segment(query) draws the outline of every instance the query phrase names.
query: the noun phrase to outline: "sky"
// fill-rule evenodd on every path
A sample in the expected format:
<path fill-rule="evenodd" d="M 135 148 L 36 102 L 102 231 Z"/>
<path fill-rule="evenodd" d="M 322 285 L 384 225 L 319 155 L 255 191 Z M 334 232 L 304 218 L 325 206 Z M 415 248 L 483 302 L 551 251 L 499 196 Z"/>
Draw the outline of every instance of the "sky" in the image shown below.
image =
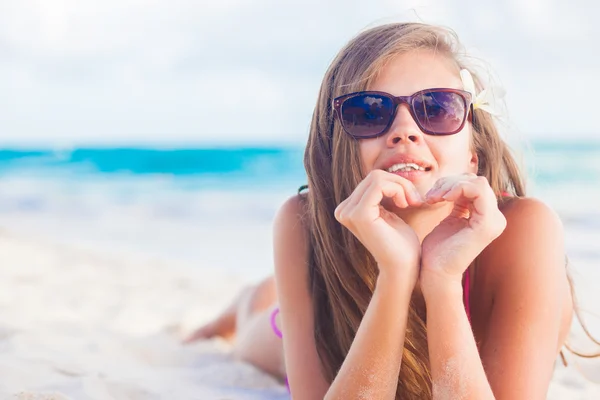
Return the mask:
<path fill-rule="evenodd" d="M 345 0 L 101 0 L 0 0 L 0 144 L 48 144 L 67 146 L 86 144 L 197 143 L 251 144 L 256 143 L 304 143 L 322 76 L 341 47 L 361 30 L 387 22 L 417 21 L 448 26 L 456 31 L 470 54 L 484 60 L 495 81 L 506 89 L 507 120 L 512 134 L 563 139 L 600 136 L 594 94 L 600 93 L 600 44 L 591 39 L 600 36 L 600 27 L 594 21 L 600 11 L 600 2 L 593 0 L 560 1 L 540 0 L 469 1 L 465 0 L 373 0 L 367 1 Z"/>

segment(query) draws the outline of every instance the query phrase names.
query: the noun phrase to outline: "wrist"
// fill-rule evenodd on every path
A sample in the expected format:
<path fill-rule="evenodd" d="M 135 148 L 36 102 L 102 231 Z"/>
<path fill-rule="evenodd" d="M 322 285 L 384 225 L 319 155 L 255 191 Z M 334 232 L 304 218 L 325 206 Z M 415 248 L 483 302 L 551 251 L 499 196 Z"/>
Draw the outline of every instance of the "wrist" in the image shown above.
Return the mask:
<path fill-rule="evenodd" d="M 379 272 L 376 284 L 378 285 L 391 283 L 395 287 L 405 289 L 412 291 L 415 287 L 417 283 L 419 267 L 417 262 L 409 268 L 385 268 L 379 265 Z"/>
<path fill-rule="evenodd" d="M 419 282 L 421 290 L 426 301 L 433 296 L 441 296 L 445 297 L 450 296 L 458 296 L 462 298 L 463 291 L 462 282 L 462 276 L 449 275 L 443 272 L 426 271 L 421 274 Z"/>

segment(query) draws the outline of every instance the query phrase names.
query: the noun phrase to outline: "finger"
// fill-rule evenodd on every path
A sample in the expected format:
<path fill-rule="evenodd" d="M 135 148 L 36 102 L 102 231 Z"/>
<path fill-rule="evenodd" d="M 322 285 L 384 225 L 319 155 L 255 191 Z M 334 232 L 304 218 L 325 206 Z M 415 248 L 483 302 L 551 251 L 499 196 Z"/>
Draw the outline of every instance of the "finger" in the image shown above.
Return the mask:
<path fill-rule="evenodd" d="M 371 183 L 371 179 L 369 179 L 369 174 L 367 177 L 361 181 L 359 183 L 348 197 L 339 204 L 334 213 L 335 217 L 339 221 L 344 218 L 344 214 L 346 214 L 348 209 L 352 209 L 358 202 Z"/>
<path fill-rule="evenodd" d="M 404 178 L 382 170 L 374 170 L 369 173 L 366 178 L 362 180 L 350 196 L 336 208 L 335 215 L 338 221 L 345 218 L 344 215 L 351 212 L 361 201 L 364 197 L 366 191 L 373 187 L 377 187 L 380 191 L 384 187 L 389 187 L 388 183 L 391 182 L 402 186 L 405 190 L 397 193 L 392 191 L 393 195 L 384 194 L 379 200 L 379 204 L 384 197 L 391 197 L 393 202 L 399 207 L 404 208 L 411 206 L 416 206 L 421 205 L 424 201 L 422 197 L 412 182 Z"/>
<path fill-rule="evenodd" d="M 443 196 L 449 191 L 458 183 L 464 181 L 472 181 L 478 178 L 475 174 L 467 173 L 469 174 L 464 174 L 440 178 L 428 192 L 426 193 L 425 198 L 428 203 L 434 203 L 439 202 L 444 200 Z"/>
<path fill-rule="evenodd" d="M 408 197 L 407 196 L 405 190 L 402 190 L 402 193 L 398 193 L 393 196 L 392 199 L 395 205 L 400 208 L 407 208 L 409 205 Z"/>
<path fill-rule="evenodd" d="M 428 203 L 431 200 L 437 201 L 441 201 L 441 197 L 439 194 L 441 193 L 442 189 L 445 185 L 452 184 L 456 182 L 456 176 L 451 176 L 449 177 L 443 177 L 437 180 L 429 191 L 425 195 L 425 199 Z"/>
<path fill-rule="evenodd" d="M 340 223 L 355 233 L 355 226 L 363 221 L 374 221 L 380 214 L 381 201 L 384 196 L 384 192 L 389 194 L 389 197 L 393 197 L 398 193 L 398 189 L 403 190 L 401 186 L 389 181 L 376 183 L 374 182 L 368 187 L 363 196 L 357 204 L 349 205 L 345 208 L 339 219 Z M 392 185 L 396 186 L 395 191 L 382 188 Z"/>
<path fill-rule="evenodd" d="M 442 192 L 446 192 L 450 190 L 456 183 L 463 181 L 469 181 L 477 179 L 477 175 L 469 173 L 465 173 L 467 174 L 462 174 L 443 178 L 438 186 L 437 191 Z"/>
<path fill-rule="evenodd" d="M 345 211 L 350 200 L 350 197 L 343 201 L 335 208 L 334 212 L 334 216 L 337 220 L 341 222 L 341 221 L 344 217 Z"/>
<path fill-rule="evenodd" d="M 387 181 L 374 182 L 365 193 L 355 208 L 355 212 L 358 214 L 365 214 L 372 210 L 378 209 L 381 202 L 384 197 L 388 197 L 393 199 L 395 204 L 399 207 L 404 208 L 408 207 L 409 201 L 407 198 L 407 192 L 411 190 L 406 188 L 402 183 L 392 180 L 385 180 Z M 378 213 L 373 215 L 380 215 Z"/>
<path fill-rule="evenodd" d="M 403 184 L 406 194 L 406 198 L 408 202 L 409 206 L 419 206 L 423 204 L 424 202 L 423 196 L 422 196 L 412 182 L 406 180 L 406 184 Z"/>
<path fill-rule="evenodd" d="M 339 204 L 334 211 L 334 215 L 337 220 L 341 222 L 348 209 L 352 209 L 360 200 L 363 197 L 364 193 L 372 183 L 376 176 L 376 172 L 372 171 L 362 180 L 359 183 L 348 197 Z M 381 173 L 386 172 L 384 171 L 380 171 Z"/>
<path fill-rule="evenodd" d="M 404 194 L 403 199 L 398 199 L 402 204 L 404 199 L 406 200 L 409 206 L 417 206 L 423 204 L 424 200 L 422 196 L 417 189 L 413 182 L 407 179 L 392 173 L 386 172 L 385 179 L 396 183 L 401 185 L 404 189 Z M 394 199 L 395 204 L 396 203 L 396 199 Z"/>
<path fill-rule="evenodd" d="M 442 197 L 446 200 L 453 202 L 457 202 L 460 200 L 465 200 L 472 205 L 471 206 L 472 211 L 483 215 L 489 206 L 489 197 L 484 185 L 471 181 L 464 181 L 458 183 Z"/>
<path fill-rule="evenodd" d="M 437 186 L 433 188 L 428 191 L 425 197 L 425 201 L 430 204 L 440 202 L 446 200 L 442 197 L 457 183 L 457 179 L 445 179 L 444 181 L 439 183 Z"/>
<path fill-rule="evenodd" d="M 374 183 L 382 188 L 389 187 L 385 185 L 385 182 L 391 182 L 400 185 L 404 190 L 395 194 L 396 195 L 391 196 L 387 193 L 382 194 L 385 197 L 391 197 L 393 202 L 399 207 L 404 208 L 411 206 L 417 206 L 422 205 L 424 201 L 421 195 L 413 183 L 409 180 L 400 176 L 391 173 L 386 172 L 374 180 Z"/>

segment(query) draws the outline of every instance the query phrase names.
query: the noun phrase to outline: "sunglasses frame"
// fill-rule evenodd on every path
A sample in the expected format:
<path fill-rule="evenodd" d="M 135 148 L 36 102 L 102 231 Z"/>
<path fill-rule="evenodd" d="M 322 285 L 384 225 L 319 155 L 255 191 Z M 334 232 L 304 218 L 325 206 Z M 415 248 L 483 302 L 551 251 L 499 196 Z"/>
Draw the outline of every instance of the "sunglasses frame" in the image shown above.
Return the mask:
<path fill-rule="evenodd" d="M 355 139 L 363 139 L 379 137 L 387 133 L 396 117 L 398 107 L 402 104 L 407 104 L 411 115 L 413 119 L 423 133 L 431 135 L 442 136 L 452 135 L 457 133 L 463 129 L 468 117 L 473 115 L 471 93 L 463 90 L 447 88 L 432 88 L 419 91 L 409 96 L 394 96 L 386 92 L 378 91 L 363 91 L 346 94 L 338 97 L 333 100 L 333 107 L 337 118 L 346 133 Z M 394 105 L 390 120 L 383 130 L 376 134 L 361 136 L 354 135 L 348 131 L 344 125 L 341 113 L 344 102 L 349 99 L 360 95 L 377 95 L 391 99 Z M 417 97 L 425 93 L 431 93 L 445 92 L 458 94 L 464 102 L 465 110 L 461 124 L 455 131 L 440 133 L 425 129 L 416 117 L 414 106 L 414 102 Z"/>

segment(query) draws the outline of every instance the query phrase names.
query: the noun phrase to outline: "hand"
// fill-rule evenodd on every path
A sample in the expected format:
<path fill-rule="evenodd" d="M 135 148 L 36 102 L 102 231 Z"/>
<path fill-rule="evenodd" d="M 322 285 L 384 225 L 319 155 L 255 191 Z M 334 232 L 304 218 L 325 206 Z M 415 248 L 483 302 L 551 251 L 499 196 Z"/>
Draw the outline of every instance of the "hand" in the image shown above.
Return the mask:
<path fill-rule="evenodd" d="M 381 204 L 384 198 L 390 198 L 397 207 L 402 208 L 423 205 L 423 200 L 411 181 L 399 176 L 382 170 L 374 170 L 356 187 L 352 194 L 335 209 L 335 217 L 344 226 L 351 231 L 354 235 L 365 247 L 375 259 L 381 272 L 388 272 L 396 274 L 404 268 L 407 275 L 413 284 L 417 282 L 420 254 L 420 244 L 417 236 L 413 229 L 395 214 L 385 209 Z"/>
<path fill-rule="evenodd" d="M 449 216 L 442 221 L 422 242 L 421 283 L 428 274 L 440 275 L 445 279 L 455 280 L 460 283 L 463 274 L 466 269 L 480 252 L 502 233 L 506 226 L 506 219 L 498 208 L 497 199 L 486 178 L 472 174 L 463 175 L 441 178 L 425 196 L 426 203 L 433 204 L 445 201 L 453 202 L 453 208 Z"/>

